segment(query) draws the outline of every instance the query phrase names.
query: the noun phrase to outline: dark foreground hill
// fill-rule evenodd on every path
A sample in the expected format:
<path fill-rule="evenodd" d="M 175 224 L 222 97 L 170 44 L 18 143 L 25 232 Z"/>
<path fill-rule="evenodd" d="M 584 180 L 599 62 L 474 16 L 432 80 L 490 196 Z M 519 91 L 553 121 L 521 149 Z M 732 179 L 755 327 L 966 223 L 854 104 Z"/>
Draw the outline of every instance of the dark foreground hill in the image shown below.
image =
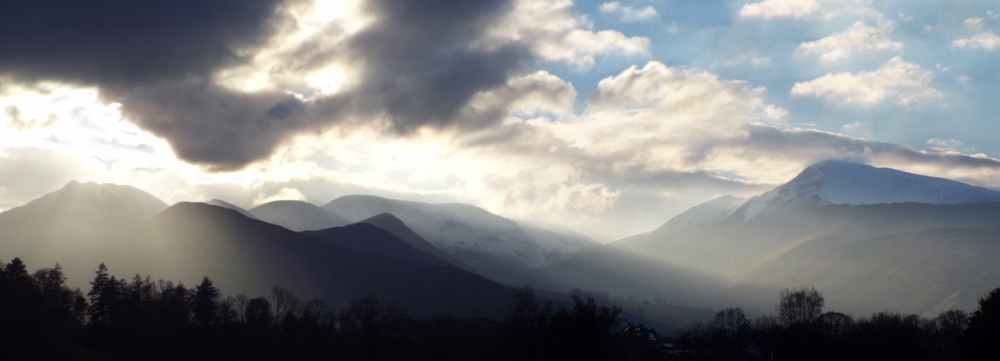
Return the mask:
<path fill-rule="evenodd" d="M 462 317 L 483 316 L 497 316 L 503 312 L 510 289 L 479 276 L 450 266 L 416 250 L 390 233 L 370 225 L 360 224 L 309 234 L 297 233 L 268 223 L 247 218 L 234 211 L 196 203 L 180 203 L 152 218 L 131 237 L 143 241 L 124 247 L 138 260 L 147 254 L 151 259 L 122 266 L 143 274 L 170 275 L 172 279 L 195 280 L 207 275 L 228 292 L 252 295 L 266 294 L 272 285 L 281 285 L 294 291 L 306 299 L 322 298 L 338 306 L 355 299 L 370 295 L 401 304 L 419 317 L 449 315 Z"/>
<path fill-rule="evenodd" d="M 106 263 L 113 274 L 130 277 L 136 274 L 192 284 L 208 275 L 225 293 L 255 296 L 269 294 L 271 286 L 278 285 L 296 292 L 302 299 L 323 298 L 337 308 L 349 301 L 369 295 L 404 306 L 415 316 L 496 317 L 504 312 L 510 288 L 459 268 L 419 249 L 389 232 L 366 223 L 304 234 L 248 217 L 234 210 L 202 203 L 180 203 L 169 208 L 151 195 L 131 187 L 73 183 L 26 205 L 0 214 L 0 259 L 19 257 L 29 264 L 51 266 L 59 263 L 70 277 L 67 281 L 71 287 L 89 288 L 90 277 L 100 263 Z"/>

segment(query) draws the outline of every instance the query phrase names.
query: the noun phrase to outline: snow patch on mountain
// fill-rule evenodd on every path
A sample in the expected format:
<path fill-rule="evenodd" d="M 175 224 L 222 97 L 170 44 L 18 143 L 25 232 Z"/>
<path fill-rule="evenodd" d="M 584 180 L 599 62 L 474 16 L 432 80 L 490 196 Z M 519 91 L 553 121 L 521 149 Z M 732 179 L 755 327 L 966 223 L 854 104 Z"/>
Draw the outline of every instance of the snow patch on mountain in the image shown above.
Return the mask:
<path fill-rule="evenodd" d="M 416 233 L 440 249 L 460 259 L 471 266 L 476 267 L 476 261 L 470 258 L 469 252 L 490 254 L 510 258 L 530 268 L 538 268 L 566 258 L 572 254 L 597 244 L 587 237 L 571 237 L 554 231 L 531 227 L 525 227 L 511 220 L 470 205 L 453 203 L 436 204 L 388 199 L 374 196 L 354 195 L 338 198 L 322 207 L 329 212 L 341 215 L 355 222 L 382 213 L 390 213 L 401 220 Z"/>
<path fill-rule="evenodd" d="M 673 229 L 681 229 L 705 225 L 721 221 L 727 218 L 743 205 L 747 199 L 726 195 L 703 203 L 691 208 L 667 221 L 662 227 Z"/>
<path fill-rule="evenodd" d="M 809 167 L 789 182 L 775 189 L 750 199 L 746 203 L 745 219 L 749 220 L 757 215 L 767 207 L 792 204 L 837 205 L 860 205 L 906 203 L 939 204 L 967 204 L 1000 202 L 1000 191 L 977 187 L 947 179 L 914 174 L 888 168 L 878 168 L 868 165 L 836 160 L 827 160 Z"/>

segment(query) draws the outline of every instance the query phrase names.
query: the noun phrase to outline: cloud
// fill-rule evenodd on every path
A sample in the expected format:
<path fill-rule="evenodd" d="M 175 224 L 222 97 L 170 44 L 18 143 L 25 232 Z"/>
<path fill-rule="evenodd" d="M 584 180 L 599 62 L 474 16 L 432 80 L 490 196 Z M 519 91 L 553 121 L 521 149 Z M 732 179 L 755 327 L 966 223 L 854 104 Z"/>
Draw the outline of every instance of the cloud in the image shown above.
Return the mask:
<path fill-rule="evenodd" d="M 168 141 L 176 156 L 212 171 L 234 172 L 267 158 L 297 135 L 373 125 L 387 133 L 405 136 L 426 129 L 469 131 L 499 125 L 507 109 L 469 106 L 478 94 L 492 91 L 499 94 L 515 78 L 530 74 L 539 61 L 558 62 L 586 69 L 598 56 L 647 55 L 650 40 L 610 30 L 593 31 L 574 11 L 570 0 L 408 1 L 256 1 L 236 3 L 223 1 L 204 6 L 188 1 L 111 6 L 101 2 L 28 2 L 0 16 L 0 40 L 12 55 L 0 58 L 0 71 L 27 85 L 45 79 L 97 87 L 102 101 L 120 103 L 125 119 Z"/>
<path fill-rule="evenodd" d="M 725 194 L 752 195 L 784 182 L 815 161 L 830 158 L 849 159 L 967 181 L 976 185 L 997 186 L 998 160 L 944 149 L 916 150 L 904 146 L 783 125 L 785 110 L 769 102 L 766 89 L 697 69 L 679 68 L 651 60 L 642 66 L 632 66 L 601 80 L 593 91 L 585 95 L 582 111 L 573 112 L 577 91 L 571 83 L 543 70 L 508 77 L 502 86 L 477 91 L 457 113 L 467 116 L 489 109 L 503 119 L 493 126 L 474 129 L 428 128 L 400 137 L 375 123 L 360 124 L 347 131 L 335 128 L 316 133 L 294 135 L 260 165 L 232 173 L 209 173 L 160 156 L 163 143 L 153 143 L 156 155 L 135 150 L 110 169 L 92 157 L 89 148 L 38 143 L 34 146 L 14 146 L 8 140 L 43 136 L 43 130 L 0 131 L 0 172 L 0 181 L 18 202 L 27 201 L 72 179 L 134 184 L 168 201 L 221 199 L 246 206 L 277 199 L 306 199 L 323 202 L 344 194 L 361 193 L 426 201 L 471 203 L 508 217 L 527 218 L 563 223 L 590 234 L 605 235 L 609 240 L 655 227 L 670 215 L 708 199 Z M 113 126 L 123 124 L 112 110 L 96 102 L 96 89 L 55 87 L 38 90 L 38 95 L 49 92 L 52 101 L 22 107 L 23 114 L 44 117 L 50 110 L 65 118 L 59 126 L 78 132 L 91 125 L 104 129 L 128 145 L 145 138 L 141 129 L 132 129 L 135 138 L 127 138 Z M 28 184 L 27 178 L 47 180 L 45 185 Z M 156 168 L 149 171 L 135 170 L 148 163 Z M 75 114 L 70 111 L 85 104 L 92 104 Z"/>
<path fill-rule="evenodd" d="M 815 41 L 804 42 L 799 45 L 799 50 L 811 54 L 820 54 L 820 62 L 829 63 L 846 58 L 855 50 L 863 51 L 902 50 L 904 44 L 888 39 L 895 26 L 894 21 L 879 21 L 877 28 L 868 26 L 862 21 L 858 21 L 841 31 Z"/>
<path fill-rule="evenodd" d="M 513 10 L 506 14 L 502 19 L 487 30 L 484 38 L 478 42 L 485 47 L 495 47 L 501 44 L 521 43 L 528 47 L 534 55 L 544 60 L 572 65 L 584 70 L 594 64 L 596 56 L 619 54 L 625 56 L 644 56 L 650 53 L 650 39 L 638 36 L 629 37 L 618 31 L 612 30 L 593 31 L 588 29 L 591 25 L 582 17 L 573 13 L 573 0 L 516 0 L 513 4 Z"/>
<path fill-rule="evenodd" d="M 188 1 L 110 3 L 102 1 L 41 0 L 7 6 L 0 16 L 0 43 L 5 44 L 5 55 L 0 58 L 0 71 L 29 79 L 59 79 L 76 82 L 124 85 L 180 76 L 205 76 L 220 66 L 241 61 L 244 57 L 243 52 L 256 46 L 275 30 L 270 20 L 274 19 L 279 0 L 227 0 L 210 2 Z"/>
<path fill-rule="evenodd" d="M 721 62 L 721 66 L 728 67 L 732 67 L 748 65 L 755 69 L 770 66 L 772 61 L 772 57 L 759 55 L 754 53 L 743 53 L 729 58 Z"/>
<path fill-rule="evenodd" d="M 796 0 L 765 0 L 760 2 L 746 4 L 741 8 L 739 13 L 741 17 L 762 17 L 766 18 L 785 17 L 789 17 L 800 18 L 815 11 L 819 6 L 818 1 L 812 0 L 806 0 L 802 1 Z"/>
<path fill-rule="evenodd" d="M 269 202 L 285 200 L 306 201 L 306 197 L 298 190 L 293 188 L 281 188 L 278 192 L 272 195 L 261 193 L 254 197 L 251 207 L 255 207 Z"/>
<path fill-rule="evenodd" d="M 895 99 L 898 105 L 907 105 L 917 101 L 944 97 L 942 93 L 930 84 L 934 72 L 923 70 L 919 65 L 903 61 L 899 56 L 891 59 L 874 71 L 854 73 L 840 72 L 835 74 L 829 73 L 821 77 L 808 81 L 795 83 L 790 92 L 794 96 L 812 96 L 841 104 L 875 105 L 887 99 Z"/>
<path fill-rule="evenodd" d="M 969 18 L 964 21 L 965 25 L 975 30 L 975 34 L 968 38 L 957 39 L 952 41 L 951 47 L 957 49 L 978 49 L 990 51 L 1000 48 L 1000 36 L 989 30 L 984 29 L 985 18 Z"/>
<path fill-rule="evenodd" d="M 636 22 L 653 20 L 659 17 L 659 13 L 651 6 L 648 6 L 636 9 L 630 5 L 624 6 L 618 1 L 603 3 L 600 7 L 600 12 L 607 14 L 617 15 L 622 22 Z"/>
<path fill-rule="evenodd" d="M 964 143 L 958 140 L 954 139 L 943 139 L 934 138 L 927 140 L 927 143 L 935 148 L 932 148 L 939 151 L 954 151 L 971 152 L 975 149 L 971 147 L 966 147 Z"/>
<path fill-rule="evenodd" d="M 845 124 L 841 127 L 841 131 L 844 132 L 850 132 L 862 126 L 863 125 L 859 122 L 856 121 L 851 123 Z"/>
<path fill-rule="evenodd" d="M 792 18 L 799 19 L 809 15 L 818 14 L 828 20 L 850 13 L 874 14 L 870 0 L 764 0 L 759 2 L 744 4 L 739 11 L 740 18 Z"/>
<path fill-rule="evenodd" d="M 730 144 L 745 152 L 742 157 L 752 159 L 758 157 L 782 154 L 785 161 L 798 160 L 808 164 L 819 159 L 840 158 L 900 169 L 912 172 L 962 180 L 976 185 L 992 187 L 1000 186 L 995 176 L 1000 169 L 1000 160 L 983 154 L 966 154 L 954 151 L 943 151 L 939 149 L 919 150 L 896 144 L 869 140 L 809 129 L 790 128 L 786 129 L 763 126 L 749 125 L 747 136 Z"/>

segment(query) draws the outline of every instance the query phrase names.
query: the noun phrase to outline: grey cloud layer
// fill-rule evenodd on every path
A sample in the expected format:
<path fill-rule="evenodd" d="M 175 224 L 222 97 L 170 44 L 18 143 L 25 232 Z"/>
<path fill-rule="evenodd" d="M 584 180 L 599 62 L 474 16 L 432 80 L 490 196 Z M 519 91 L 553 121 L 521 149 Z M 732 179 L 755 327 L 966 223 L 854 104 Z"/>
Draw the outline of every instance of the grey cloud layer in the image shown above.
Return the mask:
<path fill-rule="evenodd" d="M 747 126 L 748 136 L 739 140 L 733 144 L 752 152 L 752 156 L 772 156 L 776 154 L 785 154 L 791 157 L 800 156 L 805 161 L 815 161 L 830 157 L 853 158 L 860 161 L 880 160 L 897 162 L 902 164 L 932 165 L 947 169 L 988 169 L 1000 172 L 1000 160 L 993 158 L 979 157 L 956 153 L 919 151 L 897 144 L 874 141 L 814 130 L 800 129 L 785 130 L 766 126 Z"/>

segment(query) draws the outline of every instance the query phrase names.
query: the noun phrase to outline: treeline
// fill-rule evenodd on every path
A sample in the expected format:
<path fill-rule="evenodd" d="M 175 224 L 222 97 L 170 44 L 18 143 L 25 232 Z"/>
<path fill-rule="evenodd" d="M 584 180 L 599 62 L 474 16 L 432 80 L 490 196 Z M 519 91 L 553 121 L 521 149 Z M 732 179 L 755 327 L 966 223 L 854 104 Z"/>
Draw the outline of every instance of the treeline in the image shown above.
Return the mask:
<path fill-rule="evenodd" d="M 882 361 L 905 360 L 1000 360 L 1000 287 L 981 298 L 978 310 L 970 314 L 957 310 L 947 311 L 932 319 L 885 311 L 856 319 L 838 312 L 822 312 L 825 302 L 822 294 L 813 289 L 783 290 L 774 314 L 749 319 L 740 308 L 729 308 L 717 312 L 710 322 L 692 324 L 679 336 L 677 352 L 682 359 L 697 360 L 877 360 Z"/>
<path fill-rule="evenodd" d="M 624 323 L 620 308 L 598 306 L 593 299 L 573 296 L 567 305 L 541 304 L 528 287 L 517 289 L 512 294 L 510 313 L 505 320 L 436 318 L 429 320 L 415 320 L 400 306 L 369 297 L 352 302 L 346 309 L 334 310 L 322 300 L 302 301 L 289 291 L 275 286 L 268 297 L 226 296 L 206 277 L 195 287 L 136 276 L 130 280 L 115 278 L 102 263 L 96 272 L 89 291 L 71 290 L 65 284 L 66 277 L 58 265 L 31 273 L 17 257 L 0 270 L 0 359 L 11 360 L 259 360 L 658 360 L 665 356 L 646 340 L 632 339 L 620 333 Z"/>

